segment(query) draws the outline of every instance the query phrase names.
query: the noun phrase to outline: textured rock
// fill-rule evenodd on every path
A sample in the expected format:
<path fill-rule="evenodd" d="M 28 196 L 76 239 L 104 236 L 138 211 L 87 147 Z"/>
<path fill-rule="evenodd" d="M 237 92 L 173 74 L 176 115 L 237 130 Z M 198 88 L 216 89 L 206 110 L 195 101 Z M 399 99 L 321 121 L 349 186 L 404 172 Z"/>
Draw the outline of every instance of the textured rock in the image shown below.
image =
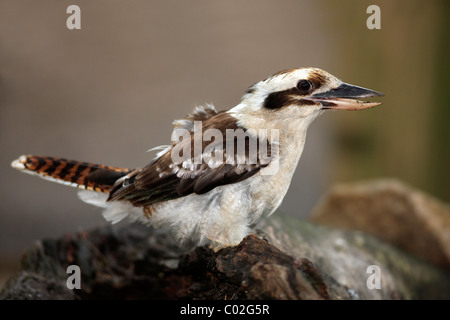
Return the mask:
<path fill-rule="evenodd" d="M 326 286 L 330 299 L 448 299 L 450 295 L 450 280 L 449 273 L 426 262 L 402 251 L 376 238 L 359 231 L 332 228 L 280 215 L 277 215 L 274 219 L 266 220 L 262 226 L 270 243 L 296 259 L 305 259 L 312 262 Z M 367 273 L 369 266 L 378 266 L 381 272 L 381 289 L 368 289 L 367 280 L 371 274 Z"/>
<path fill-rule="evenodd" d="M 335 186 L 321 201 L 312 212 L 311 220 L 318 223 L 336 227 L 360 230 L 389 242 L 417 256 L 450 270 L 450 206 L 441 202 L 422 192 L 395 180 L 380 180 L 353 184 L 344 184 Z"/>
<path fill-rule="evenodd" d="M 260 226 L 263 237 L 249 236 L 237 247 L 224 249 L 216 253 L 207 248 L 201 247 L 189 252 L 176 247 L 170 238 L 160 231 L 135 224 L 120 228 L 108 226 L 85 232 L 68 235 L 60 239 L 40 241 L 24 255 L 21 269 L 17 276 L 9 280 L 0 295 L 4 299 L 239 299 L 450 299 L 450 279 L 449 274 L 361 232 L 334 229 L 295 219 L 277 213 L 267 219 Z M 70 290 L 66 288 L 67 265 L 77 264 L 81 270 L 81 289 Z M 366 283 L 369 276 L 366 271 L 369 265 L 378 265 L 381 271 L 381 289 L 368 289 Z"/>

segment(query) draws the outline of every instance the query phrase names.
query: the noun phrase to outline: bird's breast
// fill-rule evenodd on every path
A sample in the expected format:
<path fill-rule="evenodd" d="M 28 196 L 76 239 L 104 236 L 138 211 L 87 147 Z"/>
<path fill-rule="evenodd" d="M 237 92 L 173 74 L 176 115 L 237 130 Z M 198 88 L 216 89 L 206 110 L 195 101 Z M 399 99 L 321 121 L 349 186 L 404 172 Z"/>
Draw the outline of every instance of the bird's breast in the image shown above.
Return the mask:
<path fill-rule="evenodd" d="M 255 180 L 252 184 L 253 203 L 254 213 L 259 211 L 254 209 L 256 208 L 264 207 L 262 214 L 271 214 L 278 208 L 285 196 L 289 188 L 293 176 L 304 148 L 306 134 L 306 130 L 303 134 L 300 134 L 293 138 L 287 139 L 280 138 L 280 142 L 278 158 L 269 165 L 273 166 L 268 170 L 263 169 L 255 176 Z"/>

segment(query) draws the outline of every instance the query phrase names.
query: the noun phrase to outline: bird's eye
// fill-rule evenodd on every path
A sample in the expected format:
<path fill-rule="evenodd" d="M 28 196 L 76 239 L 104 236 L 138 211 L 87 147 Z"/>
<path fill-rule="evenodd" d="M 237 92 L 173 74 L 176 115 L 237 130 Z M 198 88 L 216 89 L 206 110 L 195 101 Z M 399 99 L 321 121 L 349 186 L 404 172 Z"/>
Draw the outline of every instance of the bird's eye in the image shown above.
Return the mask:
<path fill-rule="evenodd" d="M 297 89 L 303 94 L 309 93 L 313 86 L 311 82 L 307 80 L 300 80 L 297 85 Z"/>

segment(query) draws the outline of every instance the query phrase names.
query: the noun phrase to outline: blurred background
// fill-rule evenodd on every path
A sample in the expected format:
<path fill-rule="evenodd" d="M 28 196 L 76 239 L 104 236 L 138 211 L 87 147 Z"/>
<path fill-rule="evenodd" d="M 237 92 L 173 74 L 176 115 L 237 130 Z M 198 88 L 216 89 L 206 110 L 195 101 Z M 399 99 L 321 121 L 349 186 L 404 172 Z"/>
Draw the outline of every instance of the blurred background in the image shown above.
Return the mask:
<path fill-rule="evenodd" d="M 10 162 L 22 154 L 46 155 L 132 168 L 145 165 L 155 156 L 145 150 L 169 142 L 172 121 L 189 113 L 194 106 L 209 102 L 221 111 L 237 104 L 248 86 L 280 70 L 294 67 L 311 66 L 322 68 L 347 82 L 385 93 L 382 106 L 361 112 L 329 112 L 311 124 L 304 154 L 280 211 L 304 218 L 333 183 L 384 177 L 396 177 L 443 200 L 450 200 L 449 140 L 450 136 L 449 79 L 449 28 L 450 1 L 393 1 L 313 1 L 285 0 L 211 1 L 205 0 L 177 1 L 49 1 L 0 0 L 0 7 L 0 212 L 0 284 L 17 269 L 21 254 L 38 239 L 52 237 L 105 224 L 99 210 L 78 200 L 76 190 L 19 173 L 10 167 Z M 66 9 L 71 3 L 81 7 L 81 30 L 68 30 Z M 381 8 L 381 30 L 368 30 L 366 8 L 374 3 Z"/>

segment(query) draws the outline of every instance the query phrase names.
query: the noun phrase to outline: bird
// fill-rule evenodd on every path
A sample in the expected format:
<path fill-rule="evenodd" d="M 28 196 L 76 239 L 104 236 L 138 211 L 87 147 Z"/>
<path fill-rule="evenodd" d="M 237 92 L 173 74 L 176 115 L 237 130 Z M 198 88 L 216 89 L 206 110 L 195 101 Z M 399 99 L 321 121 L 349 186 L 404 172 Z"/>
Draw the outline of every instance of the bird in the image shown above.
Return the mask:
<path fill-rule="evenodd" d="M 302 67 L 280 71 L 250 86 L 236 106 L 224 111 L 217 111 L 212 104 L 198 106 L 184 118 L 174 121 L 170 144 L 150 149 L 158 151 L 154 159 L 142 168 L 130 169 L 45 156 L 23 155 L 11 163 L 13 168 L 53 181 L 79 188 L 78 197 L 85 202 L 102 208 L 105 219 L 115 224 L 125 218 L 167 231 L 180 246 L 191 247 L 206 245 L 217 251 L 223 248 L 236 246 L 247 236 L 253 233 L 256 225 L 261 218 L 269 216 L 279 207 L 288 189 L 304 148 L 307 129 L 314 119 L 328 110 L 361 110 L 371 108 L 382 103 L 359 100 L 384 95 L 379 92 L 346 83 L 322 69 L 311 67 Z"/>

